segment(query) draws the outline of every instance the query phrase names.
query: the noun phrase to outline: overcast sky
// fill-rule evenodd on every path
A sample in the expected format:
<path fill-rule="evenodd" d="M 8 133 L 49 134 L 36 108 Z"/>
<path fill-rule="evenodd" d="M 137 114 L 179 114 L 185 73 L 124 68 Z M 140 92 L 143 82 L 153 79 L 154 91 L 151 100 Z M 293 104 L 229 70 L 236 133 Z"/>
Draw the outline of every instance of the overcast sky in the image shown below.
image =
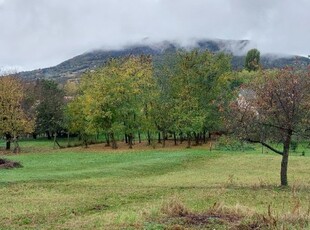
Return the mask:
<path fill-rule="evenodd" d="M 174 40 L 185 42 L 191 39 L 208 38 L 233 39 L 249 39 L 254 41 L 255 47 L 264 52 L 270 52 L 290 54 L 310 54 L 310 0 L 0 0 L 0 68 L 11 66 L 27 69 L 41 68 L 55 65 L 67 59 L 90 50 L 100 48 L 107 49 L 118 48 L 125 45 L 140 42 L 147 37 L 149 41 Z"/>

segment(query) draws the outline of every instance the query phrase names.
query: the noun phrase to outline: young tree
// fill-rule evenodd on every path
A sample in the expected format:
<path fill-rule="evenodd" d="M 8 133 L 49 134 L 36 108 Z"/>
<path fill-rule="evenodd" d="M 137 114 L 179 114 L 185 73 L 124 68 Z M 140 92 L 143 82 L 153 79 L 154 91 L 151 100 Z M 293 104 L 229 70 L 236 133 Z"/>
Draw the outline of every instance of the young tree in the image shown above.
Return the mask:
<path fill-rule="evenodd" d="M 68 130 L 73 133 L 78 133 L 86 148 L 87 146 L 88 148 L 88 142 L 89 138 L 92 134 L 96 133 L 96 128 L 92 119 L 90 106 L 92 103 L 91 101 L 92 99 L 84 95 L 80 95 L 82 96 L 77 97 L 67 105 L 65 112 L 65 121 Z"/>
<path fill-rule="evenodd" d="M 18 143 L 18 136 L 23 133 L 28 133 L 32 132 L 33 128 L 33 121 L 27 115 L 23 109 L 22 104 L 25 96 L 24 89 L 22 82 L 18 79 L 12 76 L 0 77 L 0 134 L 5 135 L 6 139 L 6 149 L 8 150 L 10 149 L 10 145 L 12 138 L 15 145 L 14 152 L 18 152 L 20 151 Z"/>
<path fill-rule="evenodd" d="M 249 71 L 257 71 L 260 67 L 260 52 L 256 49 L 252 49 L 248 51 L 245 60 L 245 69 Z"/>
<path fill-rule="evenodd" d="M 64 113 L 63 115 L 64 105 L 64 94 L 63 90 L 59 89 L 57 84 L 53 81 L 49 80 L 42 80 L 37 83 L 37 91 L 38 97 L 36 109 L 36 131 L 39 133 L 46 133 L 49 140 L 53 134 L 55 139 L 58 131 L 59 132 L 62 127 L 63 123 Z"/>
<path fill-rule="evenodd" d="M 282 186 L 288 185 L 287 172 L 289 152 L 292 138 L 293 135 L 305 135 L 309 128 L 310 122 L 310 69 L 305 70 L 290 68 L 286 68 L 281 70 L 260 72 L 252 81 L 243 85 L 239 92 L 239 99 L 232 104 L 232 113 L 229 118 L 229 123 L 233 123 L 232 130 L 242 139 L 254 143 L 260 143 L 274 152 L 282 156 L 280 177 Z M 267 142 L 276 142 L 282 144 L 282 149 L 278 149 Z"/>

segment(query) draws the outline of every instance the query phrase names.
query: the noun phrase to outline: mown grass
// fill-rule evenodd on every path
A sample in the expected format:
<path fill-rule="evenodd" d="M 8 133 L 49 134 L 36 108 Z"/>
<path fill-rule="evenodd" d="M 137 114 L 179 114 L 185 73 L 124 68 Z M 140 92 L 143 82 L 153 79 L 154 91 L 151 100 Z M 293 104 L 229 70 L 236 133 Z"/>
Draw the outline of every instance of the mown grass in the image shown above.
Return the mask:
<path fill-rule="evenodd" d="M 102 152 L 89 149 L 74 148 L 62 150 L 55 150 L 48 152 L 5 156 L 10 159 L 21 162 L 24 167 L 15 170 L 0 170 L 0 191 L 1 195 L 0 218 L 0 229 L 157 229 L 162 229 L 174 226 L 179 219 L 171 222 L 163 221 L 168 215 L 162 212 L 163 205 L 176 196 L 192 213 L 203 213 L 216 203 L 232 209 L 237 207 L 264 215 L 268 215 L 268 206 L 273 216 L 278 217 L 300 213 L 305 213 L 309 210 L 310 194 L 310 157 L 304 157 L 296 155 L 290 157 L 289 166 L 289 182 L 291 186 L 287 188 L 278 187 L 279 182 L 280 156 L 270 153 L 261 155 L 260 150 L 240 153 L 236 152 L 230 152 L 208 151 L 202 148 L 166 150 L 162 149 L 134 151 L 118 151 Z M 296 224 L 284 219 L 280 224 L 292 229 L 296 228 Z M 307 221 L 298 227 L 305 228 L 309 226 Z M 198 224 L 188 228 L 199 228 Z"/>

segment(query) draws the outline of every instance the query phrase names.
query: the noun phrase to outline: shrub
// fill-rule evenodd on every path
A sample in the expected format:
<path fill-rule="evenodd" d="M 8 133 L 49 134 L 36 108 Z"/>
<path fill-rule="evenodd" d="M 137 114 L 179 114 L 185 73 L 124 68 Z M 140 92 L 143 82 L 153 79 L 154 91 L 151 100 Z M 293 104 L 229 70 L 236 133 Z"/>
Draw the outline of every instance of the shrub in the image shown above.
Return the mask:
<path fill-rule="evenodd" d="M 218 150 L 229 151 L 241 151 L 250 150 L 254 150 L 254 146 L 253 145 L 246 142 L 243 142 L 235 138 L 226 136 L 221 136 L 216 143 L 216 147 L 214 147 Z"/>
<path fill-rule="evenodd" d="M 291 141 L 291 144 L 290 149 L 294 152 L 296 152 L 296 150 L 298 147 L 298 142 L 294 141 Z"/>
<path fill-rule="evenodd" d="M 15 162 L 7 159 L 4 159 L 0 158 L 0 169 L 3 168 L 1 169 L 6 169 L 19 168 L 23 167 L 19 162 Z"/>

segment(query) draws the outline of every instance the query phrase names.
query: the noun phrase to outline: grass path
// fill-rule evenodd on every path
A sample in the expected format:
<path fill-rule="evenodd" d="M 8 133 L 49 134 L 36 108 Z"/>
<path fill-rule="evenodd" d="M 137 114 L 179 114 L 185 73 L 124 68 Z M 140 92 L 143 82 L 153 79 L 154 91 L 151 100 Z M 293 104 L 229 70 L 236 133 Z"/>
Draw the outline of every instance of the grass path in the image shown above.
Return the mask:
<path fill-rule="evenodd" d="M 310 157 L 290 156 L 289 171 L 289 180 L 291 187 L 284 189 L 278 188 L 279 178 L 280 157 L 273 154 L 263 155 L 255 152 L 245 153 L 207 151 L 203 149 L 159 150 L 152 150 L 109 152 L 102 153 L 99 151 L 71 149 L 54 151 L 50 153 L 30 154 L 7 157 L 10 159 L 19 161 L 23 164 L 24 168 L 0 171 L 0 191 L 2 200 L 0 208 L 0 229 L 31 229 L 35 228 L 54 229 L 154 229 L 149 225 L 150 221 L 160 215 L 160 210 L 164 202 L 176 196 L 190 209 L 196 211 L 206 210 L 216 202 L 233 207 L 237 205 L 251 209 L 259 213 L 266 213 L 269 204 L 278 215 L 290 212 L 299 204 L 300 211 L 309 209 L 310 195 Z"/>

